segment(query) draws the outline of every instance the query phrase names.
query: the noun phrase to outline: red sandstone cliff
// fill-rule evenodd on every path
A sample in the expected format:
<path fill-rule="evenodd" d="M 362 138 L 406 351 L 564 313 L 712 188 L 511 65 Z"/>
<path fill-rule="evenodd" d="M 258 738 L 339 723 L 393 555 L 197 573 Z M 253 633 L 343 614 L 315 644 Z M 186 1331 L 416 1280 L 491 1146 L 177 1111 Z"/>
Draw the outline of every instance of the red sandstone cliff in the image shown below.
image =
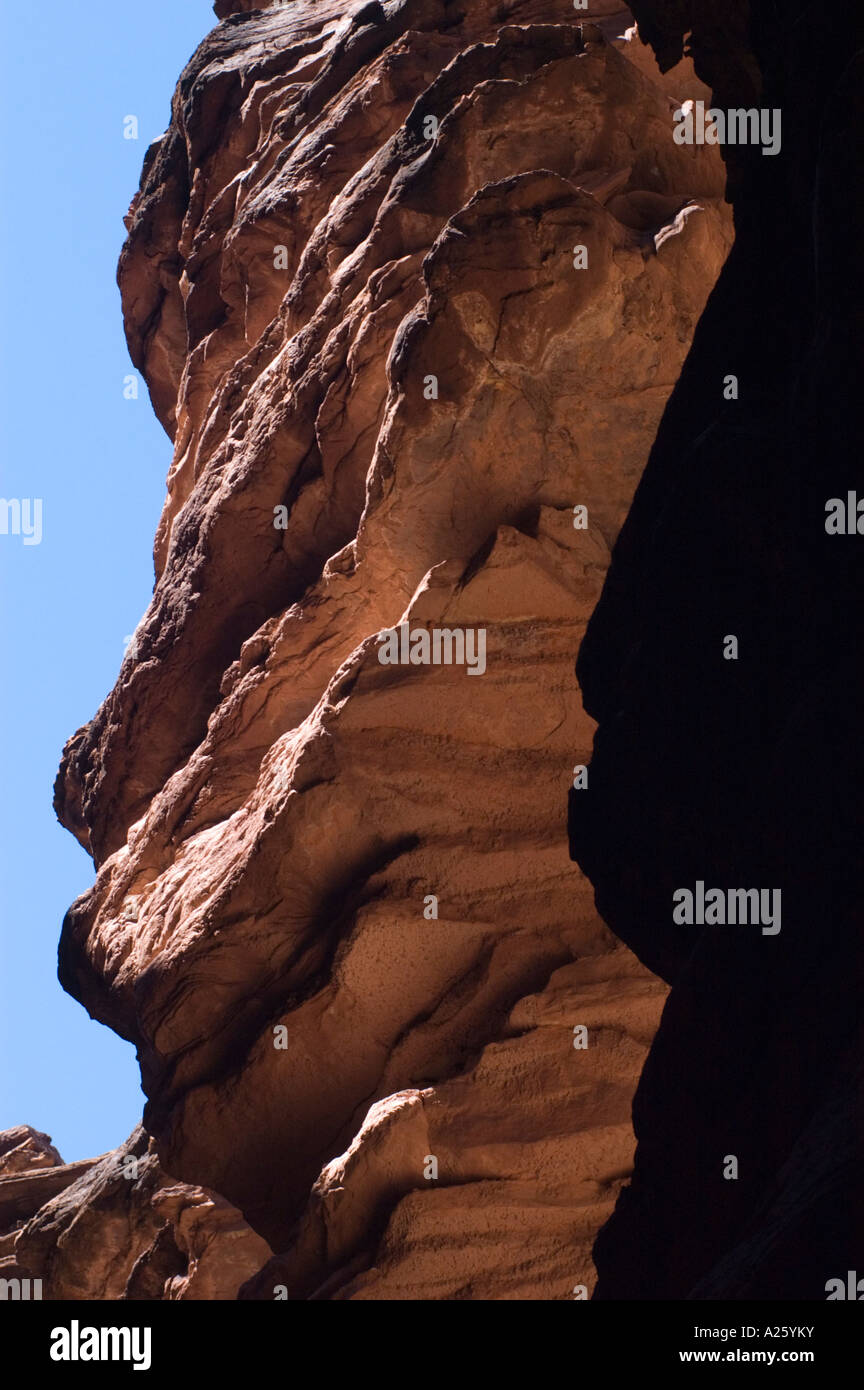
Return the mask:
<path fill-rule="evenodd" d="M 129 348 L 176 448 L 155 549 L 156 589 L 113 690 L 93 721 L 69 740 L 57 784 L 57 814 L 93 854 L 99 875 L 64 923 L 60 979 L 91 1013 L 137 1044 L 147 1096 L 148 1188 L 117 1187 L 96 1203 L 93 1169 L 15 1235 L 16 1259 L 47 1283 L 45 1297 L 175 1297 L 192 1265 L 202 1202 L 240 1208 L 224 1218 L 244 1250 L 199 1296 L 232 1296 L 272 1251 L 276 1257 L 245 1290 L 250 1297 L 563 1299 L 594 1282 L 590 1248 L 632 1163 L 631 1098 L 666 992 L 596 917 L 591 886 L 569 859 L 561 812 L 576 764 L 588 764 L 594 724 L 581 708 L 572 663 L 667 400 L 732 237 L 719 151 L 673 144 L 671 114 L 683 98 L 708 94 L 684 61 L 663 77 L 616 3 L 592 3 L 585 17 L 558 0 L 392 0 L 388 4 L 295 2 L 261 9 L 229 4 L 179 80 L 168 132 L 148 152 L 119 270 Z M 381 665 L 377 634 L 406 620 L 414 627 L 484 630 L 486 673 L 473 679 L 464 667 Z M 71 1202 L 128 1232 L 123 1279 L 74 1275 L 57 1250 Z"/>

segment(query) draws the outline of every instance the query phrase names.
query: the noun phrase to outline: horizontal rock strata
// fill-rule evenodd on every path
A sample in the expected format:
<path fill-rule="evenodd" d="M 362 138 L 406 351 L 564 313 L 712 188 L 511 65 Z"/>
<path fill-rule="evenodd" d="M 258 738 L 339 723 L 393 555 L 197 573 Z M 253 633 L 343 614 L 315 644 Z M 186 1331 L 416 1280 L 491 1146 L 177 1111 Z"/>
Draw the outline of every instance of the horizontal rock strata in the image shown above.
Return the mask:
<path fill-rule="evenodd" d="M 229 1300 L 270 1254 L 269 1247 L 218 1194 L 172 1181 L 161 1170 L 151 1142 L 139 1127 L 123 1147 L 96 1159 L 64 1166 L 58 1156 L 50 1168 L 34 1162 L 30 1172 L 13 1177 L 0 1176 L 0 1228 L 11 1227 L 0 1239 L 0 1277 L 21 1282 L 26 1296 L 47 1301 L 118 1300 Z"/>
<path fill-rule="evenodd" d="M 707 92 L 685 61 L 663 78 L 618 4 L 590 4 L 584 25 L 562 0 L 392 0 L 388 4 L 295 2 L 263 8 L 229 5 L 180 78 L 168 131 L 148 152 L 119 270 L 128 343 L 175 448 L 155 551 L 156 587 L 113 690 L 92 722 L 69 740 L 57 784 L 58 815 L 95 857 L 99 877 L 66 917 L 60 955 L 63 985 L 138 1049 L 151 1132 L 164 1173 L 222 1194 L 279 1254 L 245 1295 L 353 1298 L 562 1298 L 594 1283 L 589 1248 L 631 1162 L 630 1096 L 663 1001 L 663 986 L 616 943 L 596 915 L 591 886 L 569 860 L 561 812 L 575 767 L 588 762 L 594 725 L 581 707 L 571 667 L 657 427 L 732 235 L 719 150 L 673 143 L 675 106 Z M 485 664 L 383 664 L 382 635 L 404 623 L 410 631 L 483 634 Z"/>

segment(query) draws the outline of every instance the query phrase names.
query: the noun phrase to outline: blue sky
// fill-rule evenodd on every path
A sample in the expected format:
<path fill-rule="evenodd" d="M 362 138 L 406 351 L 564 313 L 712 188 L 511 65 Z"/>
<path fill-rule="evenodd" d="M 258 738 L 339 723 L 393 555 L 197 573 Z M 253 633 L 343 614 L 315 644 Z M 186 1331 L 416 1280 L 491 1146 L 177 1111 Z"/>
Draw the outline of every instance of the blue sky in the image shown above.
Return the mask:
<path fill-rule="evenodd" d="M 64 911 L 94 880 L 91 860 L 53 816 L 52 786 L 65 739 L 92 716 L 116 679 L 125 641 L 147 606 L 153 583 L 152 544 L 170 458 L 170 442 L 155 419 L 143 381 L 138 401 L 123 399 L 123 378 L 133 370 L 126 351 L 115 271 L 125 233 L 122 218 L 137 186 L 146 145 L 166 127 L 175 80 L 196 46 L 215 23 L 210 0 L 150 0 L 146 7 L 99 0 L 72 6 L 66 0 L 0 1 L 4 42 L 0 171 L 0 497 L 42 500 L 42 542 L 25 546 L 23 535 L 0 534 L 0 619 L 4 659 L 0 693 L 0 874 L 0 1129 L 26 1122 L 51 1134 L 67 1162 L 116 1147 L 139 1121 L 143 1100 L 133 1048 L 101 1025 L 61 990 L 56 978 L 56 948 Z M 123 139 L 123 119 L 132 113 L 140 119 L 139 141 Z"/>

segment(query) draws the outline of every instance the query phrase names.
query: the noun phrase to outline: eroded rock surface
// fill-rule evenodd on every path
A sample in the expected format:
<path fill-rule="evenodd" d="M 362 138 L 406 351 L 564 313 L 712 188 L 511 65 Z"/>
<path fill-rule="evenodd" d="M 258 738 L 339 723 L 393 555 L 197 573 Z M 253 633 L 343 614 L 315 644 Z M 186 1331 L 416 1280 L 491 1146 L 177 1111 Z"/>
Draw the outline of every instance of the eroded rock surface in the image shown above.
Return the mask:
<path fill-rule="evenodd" d="M 0 1132 L 0 1278 L 8 1280 L 29 1278 L 28 1270 L 22 1269 L 16 1256 L 16 1242 L 27 1221 L 56 1196 L 61 1193 L 91 1168 L 95 1160 L 66 1165 L 49 1136 L 24 1124 Z"/>
<path fill-rule="evenodd" d="M 688 33 L 700 75 L 716 89 L 718 105 L 782 112 L 783 150 L 768 158 L 753 144 L 730 150 L 737 239 L 702 321 L 618 544 L 603 595 L 580 652 L 578 671 L 588 710 L 598 721 L 589 795 L 571 797 L 573 852 L 596 886 L 598 907 L 615 932 L 674 986 L 634 1103 L 638 1148 L 634 1176 L 597 1245 L 598 1296 L 605 1299 L 826 1299 L 832 1281 L 861 1266 L 862 1076 L 862 764 L 861 535 L 829 533 L 828 499 L 861 495 L 862 239 L 862 10 L 856 3 L 834 4 L 818 16 L 804 3 L 636 0 L 639 23 L 665 63 L 678 62 Z M 702 882 L 707 888 L 758 887 L 783 894 L 780 928 L 765 935 L 760 925 L 674 925 L 673 892 Z M 737 659 L 723 659 L 728 636 L 738 639 Z M 723 389 L 730 373 L 738 380 L 737 399 Z"/>
<path fill-rule="evenodd" d="M 38 1280 L 43 1300 L 195 1300 L 230 1299 L 271 1253 L 265 1241 L 245 1224 L 239 1212 L 215 1193 L 174 1181 L 161 1171 L 152 1143 L 139 1127 L 122 1148 L 83 1163 L 63 1165 L 58 1154 L 51 1168 L 34 1162 L 29 1184 L 0 1176 L 0 1226 L 12 1225 L 0 1239 L 0 1273 L 6 1278 Z"/>
<path fill-rule="evenodd" d="M 591 1246 L 599 1219 L 610 1210 L 622 1176 L 631 1164 L 632 1136 L 627 1117 L 633 1082 L 654 1031 L 665 991 L 660 981 L 650 983 L 629 952 L 620 948 L 557 969 L 540 994 L 524 997 L 514 1008 L 500 1039 L 486 1046 L 474 1067 L 431 1088 L 398 1092 L 373 1106 L 347 1152 L 324 1167 L 292 1246 L 244 1290 L 244 1297 L 416 1300 L 570 1298 L 579 1279 L 591 1280 Z M 438 1177 L 418 1184 L 417 1156 L 436 1160 Z M 587 1049 L 574 1048 L 574 1026 L 586 1030 Z"/>
<path fill-rule="evenodd" d="M 589 1247 L 631 1163 L 630 1098 L 665 992 L 597 919 L 591 887 L 569 860 L 561 813 L 575 765 L 587 763 L 594 725 L 580 707 L 571 666 L 653 438 L 732 235 L 719 151 L 673 143 L 672 110 L 707 91 L 685 61 L 663 78 L 617 3 L 591 3 L 584 25 L 565 0 L 393 0 L 386 4 L 296 2 L 262 9 L 230 4 L 181 77 L 167 134 L 149 150 L 119 269 L 128 342 L 175 449 L 156 546 L 156 587 L 112 694 L 67 747 L 57 785 L 58 815 L 94 855 L 99 877 L 64 923 L 60 978 L 94 1015 L 137 1044 L 148 1103 L 144 1118 L 166 1172 L 221 1193 L 281 1255 L 248 1289 L 252 1296 L 367 1298 L 563 1298 L 594 1282 Z M 456 665 L 382 665 L 379 634 L 405 621 L 414 628 L 484 631 L 485 672 Z M 50 1252 L 54 1217 L 32 1229 L 29 1246 Z"/>
<path fill-rule="evenodd" d="M 26 1125 L 20 1125 L 0 1133 L 0 1178 L 47 1168 L 52 1168 L 62 1164 L 62 1159 L 49 1136 Z"/>

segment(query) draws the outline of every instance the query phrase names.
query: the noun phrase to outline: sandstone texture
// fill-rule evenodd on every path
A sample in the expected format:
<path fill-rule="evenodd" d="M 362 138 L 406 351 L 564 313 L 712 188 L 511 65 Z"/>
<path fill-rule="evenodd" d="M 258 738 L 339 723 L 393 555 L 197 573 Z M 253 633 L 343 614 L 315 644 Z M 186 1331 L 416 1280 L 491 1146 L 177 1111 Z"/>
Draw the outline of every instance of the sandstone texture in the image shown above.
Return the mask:
<path fill-rule="evenodd" d="M 96 1159 L 65 1166 L 45 1135 L 20 1127 L 0 1134 L 0 1151 L 24 1130 L 28 1134 L 11 1153 L 27 1148 L 34 1154 L 29 1173 L 16 1166 L 17 1177 L 0 1175 L 0 1277 L 40 1280 L 42 1300 L 229 1300 L 271 1253 L 265 1241 L 248 1227 L 238 1212 L 216 1193 L 174 1182 L 161 1171 L 152 1143 L 139 1127 L 123 1147 Z"/>
<path fill-rule="evenodd" d="M 93 856 L 98 878 L 63 924 L 60 979 L 89 1011 L 137 1046 L 146 1095 L 147 1177 L 123 1188 L 98 1165 L 31 1219 L 16 1249 L 35 1272 L 104 1297 L 229 1297 L 345 1299 L 564 1299 L 595 1284 L 590 1247 L 632 1165 L 631 1099 L 667 989 L 599 920 L 590 883 L 570 860 L 563 814 L 575 767 L 589 762 L 595 723 L 582 706 L 572 667 L 614 544 L 733 232 L 719 150 L 673 143 L 673 110 L 709 91 L 681 52 L 664 76 L 619 4 L 594 3 L 578 15 L 565 0 L 296 1 L 262 8 L 230 3 L 181 76 L 167 133 L 148 150 L 119 268 L 128 346 L 175 448 L 155 549 L 156 587 L 113 690 L 94 719 L 68 742 L 56 787 L 57 814 Z M 485 672 L 454 665 L 382 665 L 379 634 L 400 625 L 486 633 Z M 113 1216 L 111 1268 L 94 1253 L 103 1199 Z M 80 1230 L 82 1272 L 66 1261 L 68 1223 Z M 215 1231 L 227 1264 L 220 1270 L 199 1243 Z"/>
<path fill-rule="evenodd" d="M 598 722 L 589 793 L 571 796 L 572 851 L 596 886 L 598 907 L 613 930 L 673 988 L 635 1099 L 638 1147 L 634 1176 L 597 1245 L 599 1299 L 825 1299 L 829 1282 L 861 1268 L 862 1074 L 862 706 L 862 539 L 826 531 L 826 503 L 862 488 L 862 178 L 864 16 L 859 4 L 838 3 L 816 13 L 804 2 L 643 0 L 632 8 L 663 64 L 679 62 L 686 41 L 718 105 L 782 111 L 783 151 L 767 158 L 753 145 L 728 150 L 737 239 L 701 322 L 617 546 L 601 600 L 582 645 L 577 668 L 587 710 Z M 699 880 L 708 885 L 770 888 L 782 892 L 782 928 L 770 937 L 753 926 L 673 926 L 672 893 Z M 738 636 L 738 660 L 723 660 L 728 634 Z M 738 1160 L 738 1179 L 723 1179 L 728 1155 Z M 725 398 L 724 380 L 738 377 L 738 399 Z"/>
<path fill-rule="evenodd" d="M 63 1160 L 48 1135 L 22 1124 L 0 1133 L 0 1180 L 10 1176 L 62 1165 Z"/>
<path fill-rule="evenodd" d="M 27 1270 L 22 1271 L 16 1256 L 16 1243 L 25 1225 L 39 1210 L 72 1185 L 92 1167 L 96 1159 L 66 1165 L 48 1135 L 24 1124 L 0 1132 L 0 1278 L 27 1277 Z"/>

